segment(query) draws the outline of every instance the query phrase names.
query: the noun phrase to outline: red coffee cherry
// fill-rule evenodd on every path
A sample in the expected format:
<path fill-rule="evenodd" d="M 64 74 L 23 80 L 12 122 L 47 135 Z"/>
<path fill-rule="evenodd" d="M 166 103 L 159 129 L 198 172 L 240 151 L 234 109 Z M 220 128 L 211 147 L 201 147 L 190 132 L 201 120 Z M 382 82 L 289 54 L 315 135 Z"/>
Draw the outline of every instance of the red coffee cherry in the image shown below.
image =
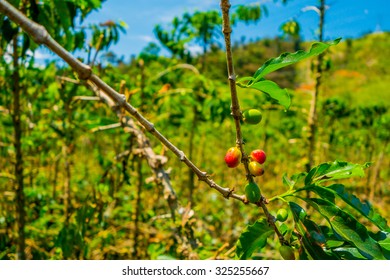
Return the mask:
<path fill-rule="evenodd" d="M 233 168 L 238 166 L 240 164 L 242 156 L 241 151 L 236 147 L 231 147 L 227 152 L 224 159 L 225 161 L 225 162 L 229 168 Z"/>
<path fill-rule="evenodd" d="M 266 155 L 264 151 L 259 149 L 255 150 L 253 150 L 250 155 L 250 156 L 252 160 L 257 162 L 261 164 L 263 164 L 266 160 Z"/>

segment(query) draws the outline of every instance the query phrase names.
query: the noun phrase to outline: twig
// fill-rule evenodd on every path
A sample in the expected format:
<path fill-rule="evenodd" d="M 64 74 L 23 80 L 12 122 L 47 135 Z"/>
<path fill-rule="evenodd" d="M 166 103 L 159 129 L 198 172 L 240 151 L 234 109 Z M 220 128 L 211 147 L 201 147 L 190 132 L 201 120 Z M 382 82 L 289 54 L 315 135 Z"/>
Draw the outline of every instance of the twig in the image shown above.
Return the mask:
<path fill-rule="evenodd" d="M 100 98 L 96 96 L 76 96 L 72 97 L 72 103 L 74 103 L 80 101 L 100 101 Z"/>
<path fill-rule="evenodd" d="M 236 83 L 236 76 L 234 70 L 233 60 L 231 46 L 231 39 L 230 37 L 232 30 L 230 25 L 229 10 L 231 6 L 229 0 L 221 0 L 220 5 L 222 12 L 223 20 L 222 31 L 224 35 L 226 48 L 227 70 L 228 70 L 229 84 L 231 93 L 232 107 L 231 105 L 232 115 L 235 121 L 236 131 L 236 143 L 241 151 L 242 155 L 242 161 L 245 167 L 246 173 L 246 177 L 249 182 L 253 182 L 254 181 L 248 167 L 249 160 L 244 151 L 243 142 L 240 123 L 241 115 L 240 106 L 237 94 Z M 274 230 L 282 245 L 286 242 L 283 236 L 278 229 L 275 223 L 275 219 L 269 212 L 266 206 L 267 200 L 262 196 L 260 200 L 257 204 L 259 206 L 263 209 L 263 211 L 267 218 L 267 220 L 270 225 Z"/>
<path fill-rule="evenodd" d="M 308 119 L 309 134 L 308 138 L 309 146 L 307 157 L 308 157 L 308 162 L 306 165 L 306 171 L 309 172 L 314 165 L 315 161 L 316 145 L 316 137 L 318 121 L 318 117 L 317 108 L 318 98 L 322 82 L 324 53 L 321 53 L 318 57 L 316 66 L 315 89 L 312 94 L 312 98 L 310 104 Z M 319 8 L 315 7 L 320 17 L 319 24 L 319 42 L 323 42 L 324 25 L 325 7 L 325 0 L 320 0 L 320 4 Z"/>
<path fill-rule="evenodd" d="M 231 45 L 231 34 L 232 30 L 230 24 L 229 14 L 229 10 L 231 6 L 228 0 L 221 0 L 220 7 L 221 5 L 223 20 L 222 31 L 224 35 L 226 50 L 226 57 L 227 63 L 228 77 L 231 95 L 231 113 L 234 119 L 236 130 L 236 144 L 240 150 L 242 154 L 242 162 L 244 165 L 246 173 L 246 177 L 249 182 L 253 182 L 253 177 L 250 173 L 248 165 L 249 161 L 248 157 L 245 152 L 244 148 L 244 144 L 242 136 L 241 127 L 240 122 L 242 115 L 238 98 L 236 86 L 236 76 L 234 70 L 233 58 L 232 54 Z"/>
<path fill-rule="evenodd" d="M 95 93 L 98 96 L 121 118 L 121 124 L 124 128 L 125 132 L 129 132 L 133 133 L 136 137 L 139 146 L 142 151 L 142 155 L 145 157 L 155 176 L 164 189 L 164 197 L 168 202 L 171 212 L 171 216 L 175 219 L 174 213 L 177 209 L 177 197 L 175 192 L 170 182 L 169 174 L 162 166 L 165 162 L 164 158 L 160 156 L 155 154 L 151 146 L 149 141 L 145 135 L 141 130 L 137 128 L 134 122 L 131 118 L 127 117 L 123 117 L 120 108 L 117 107 L 115 102 L 111 99 L 103 92 L 96 87 L 93 83 L 87 83 Z M 126 151 L 116 156 L 116 159 L 128 155 L 129 151 Z"/>
<path fill-rule="evenodd" d="M 17 24 L 21 26 L 24 31 L 27 32 L 38 45 L 44 44 L 71 66 L 73 70 L 77 73 L 79 78 L 83 80 L 88 80 L 93 83 L 106 94 L 120 107 L 122 107 L 136 119 L 146 130 L 154 136 L 165 146 L 169 149 L 185 164 L 195 173 L 200 181 L 203 181 L 211 187 L 219 192 L 226 198 L 232 197 L 245 203 L 247 203 L 244 195 L 235 194 L 232 189 L 222 187 L 213 181 L 206 172 L 201 171 L 193 162 L 188 159 L 184 152 L 179 149 L 174 145 L 162 134 L 154 127 L 154 125 L 138 112 L 133 106 L 126 102 L 125 96 L 120 94 L 108 85 L 92 72 L 91 67 L 81 62 L 75 58 L 53 39 L 42 25 L 40 25 L 29 19 L 5 0 L 0 0 L 0 11 Z"/>
<path fill-rule="evenodd" d="M 209 258 L 209 260 L 216 260 L 223 250 L 225 250 L 229 245 L 229 243 L 225 243 L 215 252 L 214 256 Z"/>
<path fill-rule="evenodd" d="M 236 245 L 233 246 L 233 247 L 228 250 L 228 251 L 224 253 L 224 256 L 229 257 L 231 253 L 235 251 L 236 249 Z"/>
<path fill-rule="evenodd" d="M 56 78 L 57 80 L 64 81 L 75 84 L 80 84 L 80 81 L 78 80 L 67 77 L 61 76 L 56 76 Z"/>
<path fill-rule="evenodd" d="M 92 129 L 90 131 L 94 133 L 95 132 L 107 130 L 112 129 L 118 128 L 122 127 L 122 124 L 120 123 L 116 123 L 108 125 L 104 126 L 100 126 Z"/>
<path fill-rule="evenodd" d="M 93 67 L 97 58 L 97 56 L 101 48 L 104 37 L 104 33 L 100 34 L 98 42 L 97 41 L 96 51 L 91 63 L 91 67 Z"/>
<path fill-rule="evenodd" d="M 197 75 L 199 75 L 200 74 L 198 69 L 192 65 L 190 64 L 177 64 L 177 65 L 170 67 L 163 71 L 159 73 L 153 78 L 150 80 L 152 81 L 156 80 L 160 78 L 166 74 L 174 70 L 179 69 L 186 69 L 190 70 L 196 74 Z"/>

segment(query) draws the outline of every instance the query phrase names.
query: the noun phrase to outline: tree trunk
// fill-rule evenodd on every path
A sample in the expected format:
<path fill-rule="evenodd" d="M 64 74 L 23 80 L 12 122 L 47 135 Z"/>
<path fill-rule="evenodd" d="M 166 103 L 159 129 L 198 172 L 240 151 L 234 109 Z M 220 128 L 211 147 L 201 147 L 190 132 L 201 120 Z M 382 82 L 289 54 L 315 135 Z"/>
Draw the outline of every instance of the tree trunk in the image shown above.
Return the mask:
<path fill-rule="evenodd" d="M 21 118 L 20 89 L 20 82 L 18 57 L 17 35 L 15 35 L 13 39 L 13 65 L 14 69 L 13 76 L 13 112 L 12 116 L 14 128 L 14 145 L 16 156 L 15 168 L 16 188 L 16 221 L 18 237 L 17 246 L 17 259 L 26 259 L 25 250 L 25 202 L 23 178 L 23 158 L 21 144 L 22 135 Z"/>
<path fill-rule="evenodd" d="M 372 202 L 375 195 L 378 190 L 378 188 L 376 187 L 380 172 L 381 167 L 383 163 L 385 152 L 387 149 L 387 145 L 388 147 L 389 140 L 387 140 L 384 146 L 384 147 L 380 153 L 373 172 L 373 177 L 371 185 L 370 200 Z M 381 193 L 381 189 L 379 189 L 379 195 L 383 195 Z"/>
<path fill-rule="evenodd" d="M 142 208 L 141 204 L 142 202 L 142 197 L 141 199 L 142 193 L 143 182 L 142 169 L 142 160 L 140 157 L 137 161 L 137 173 L 138 182 L 137 186 L 136 205 L 136 210 L 134 222 L 134 244 L 133 248 L 134 252 L 133 252 L 135 259 L 140 259 L 140 255 L 138 251 L 138 241 L 140 232 L 139 227 L 139 218 L 141 214 Z"/>
<path fill-rule="evenodd" d="M 194 114 L 193 118 L 192 125 L 189 137 L 189 158 L 194 161 L 194 152 L 193 154 L 194 148 L 194 141 L 196 129 L 198 121 L 197 110 L 196 106 L 194 106 L 193 109 L 193 114 Z M 195 184 L 194 180 L 195 176 L 194 172 L 191 170 L 189 170 L 188 187 L 189 185 L 189 201 L 192 206 L 194 198 L 193 200 Z"/>
<path fill-rule="evenodd" d="M 71 213 L 71 179 L 70 160 L 68 152 L 69 147 L 66 145 L 63 146 L 64 167 L 65 171 L 64 186 L 64 198 L 65 218 L 65 222 L 66 228 L 69 224 L 69 221 Z"/>
<path fill-rule="evenodd" d="M 322 66 L 324 54 L 320 54 L 317 59 L 316 72 L 316 77 L 315 90 L 312 97 L 308 119 L 309 134 L 308 139 L 309 143 L 308 156 L 308 162 L 306 165 L 306 169 L 308 173 L 315 163 L 315 150 L 316 142 L 317 120 L 317 108 L 318 98 L 322 80 Z M 321 0 L 319 9 L 320 13 L 319 30 L 319 41 L 321 42 L 323 41 L 323 37 L 325 6 L 325 0 Z"/>

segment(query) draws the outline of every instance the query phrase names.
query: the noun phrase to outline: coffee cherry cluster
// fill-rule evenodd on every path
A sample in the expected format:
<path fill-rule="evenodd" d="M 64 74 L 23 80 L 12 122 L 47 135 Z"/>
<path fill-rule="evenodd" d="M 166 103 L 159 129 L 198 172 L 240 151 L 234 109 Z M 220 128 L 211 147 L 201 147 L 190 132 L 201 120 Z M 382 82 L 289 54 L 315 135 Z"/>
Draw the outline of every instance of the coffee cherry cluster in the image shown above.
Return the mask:
<path fill-rule="evenodd" d="M 262 150 L 258 149 L 252 151 L 249 158 L 250 162 L 248 166 L 250 174 L 253 176 L 262 176 L 264 173 L 264 169 L 262 166 L 266 159 L 266 153 Z M 233 168 L 237 167 L 240 163 L 242 159 L 242 153 L 238 147 L 232 147 L 227 150 L 224 160 L 226 164 L 229 168 Z M 248 201 L 252 203 L 256 203 L 260 200 L 261 196 L 261 192 L 259 186 L 255 182 L 251 181 L 245 185 L 245 193 Z M 260 111 L 256 109 L 250 109 L 242 112 L 242 118 L 243 122 L 249 124 L 254 125 L 259 123 L 262 119 L 262 115 Z"/>
<path fill-rule="evenodd" d="M 253 176 L 262 176 L 264 173 L 264 169 L 262 166 L 266 159 L 266 155 L 263 150 L 257 149 L 259 150 L 253 150 L 250 155 L 250 162 L 248 166 L 250 174 Z M 229 168 L 233 168 L 237 167 L 240 163 L 242 158 L 242 153 L 238 147 L 230 147 L 227 152 L 224 159 L 226 164 Z M 256 203 L 260 200 L 261 196 L 260 188 L 258 186 L 255 182 L 250 182 L 245 185 L 245 193 L 247 198 L 250 203 Z"/>
<path fill-rule="evenodd" d="M 252 176 L 262 176 L 264 173 L 264 169 L 262 166 L 266 159 L 266 155 L 264 151 L 259 149 L 251 152 L 250 157 L 251 162 L 249 164 L 249 170 Z"/>

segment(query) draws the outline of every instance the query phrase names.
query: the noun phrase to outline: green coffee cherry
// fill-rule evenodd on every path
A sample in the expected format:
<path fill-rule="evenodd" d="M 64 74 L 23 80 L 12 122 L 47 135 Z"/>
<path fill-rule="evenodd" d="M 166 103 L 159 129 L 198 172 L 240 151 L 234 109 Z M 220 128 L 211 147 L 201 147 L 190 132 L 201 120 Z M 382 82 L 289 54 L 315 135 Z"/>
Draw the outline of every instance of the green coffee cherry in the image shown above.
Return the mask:
<path fill-rule="evenodd" d="M 243 120 L 245 123 L 252 124 L 259 124 L 262 119 L 262 115 L 260 111 L 256 109 L 250 109 L 243 112 Z"/>
<path fill-rule="evenodd" d="M 277 212 L 276 219 L 281 222 L 285 222 L 287 220 L 288 216 L 288 212 L 287 210 L 282 208 L 283 209 L 279 209 Z"/>
<path fill-rule="evenodd" d="M 249 183 L 245 185 L 245 193 L 247 198 L 249 202 L 253 203 L 257 203 L 260 199 L 261 198 L 261 194 L 260 189 L 256 183 L 252 182 Z"/>
<path fill-rule="evenodd" d="M 293 248 L 290 248 L 292 247 L 286 245 L 282 245 L 279 249 L 280 254 L 284 260 L 295 260 L 295 256 Z"/>

